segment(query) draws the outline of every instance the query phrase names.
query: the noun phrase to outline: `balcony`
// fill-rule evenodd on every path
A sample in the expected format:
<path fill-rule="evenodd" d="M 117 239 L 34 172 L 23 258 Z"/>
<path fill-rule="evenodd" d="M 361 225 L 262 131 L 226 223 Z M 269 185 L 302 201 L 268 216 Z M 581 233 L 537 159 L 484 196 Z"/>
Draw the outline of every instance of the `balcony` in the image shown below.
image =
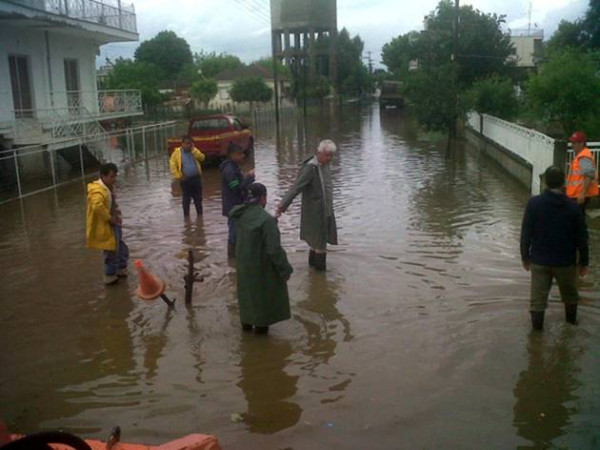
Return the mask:
<path fill-rule="evenodd" d="M 137 40 L 137 25 L 134 4 L 125 4 L 118 0 L 1 0 L 0 5 L 0 18 L 8 22 L 15 14 L 34 20 L 44 20 L 66 25 L 81 26 L 83 21 L 91 31 L 107 30 L 108 34 L 119 35 L 118 40 Z"/>
<path fill-rule="evenodd" d="M 0 123 L 0 133 L 13 140 L 19 145 L 48 142 L 61 138 L 74 137 L 92 134 L 89 130 L 102 130 L 100 122 L 115 119 L 143 115 L 141 99 L 141 92 L 137 90 L 104 90 L 102 91 L 54 91 L 49 94 L 47 102 L 48 107 L 28 110 L 13 110 L 14 120 L 10 122 Z M 12 102 L 12 96 L 5 95 L 1 97 L 8 102 Z"/>

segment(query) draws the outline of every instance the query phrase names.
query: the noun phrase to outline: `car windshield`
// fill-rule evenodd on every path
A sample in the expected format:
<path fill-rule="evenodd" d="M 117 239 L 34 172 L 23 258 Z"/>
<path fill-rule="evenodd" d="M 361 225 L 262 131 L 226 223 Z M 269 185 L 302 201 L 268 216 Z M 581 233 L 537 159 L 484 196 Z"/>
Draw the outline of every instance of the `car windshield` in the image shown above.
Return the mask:
<path fill-rule="evenodd" d="M 229 127 L 229 123 L 227 119 L 221 118 L 212 118 L 208 119 L 204 119 L 198 120 L 193 122 L 192 126 L 192 130 L 200 132 L 207 131 L 216 131 L 226 129 Z"/>

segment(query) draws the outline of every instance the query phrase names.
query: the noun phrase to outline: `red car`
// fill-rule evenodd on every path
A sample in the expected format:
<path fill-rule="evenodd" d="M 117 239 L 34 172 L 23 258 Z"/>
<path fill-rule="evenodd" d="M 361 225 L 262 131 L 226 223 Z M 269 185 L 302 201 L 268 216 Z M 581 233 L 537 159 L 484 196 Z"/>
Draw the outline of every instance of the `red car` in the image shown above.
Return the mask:
<path fill-rule="evenodd" d="M 202 151 L 208 159 L 222 159 L 226 157 L 229 144 L 233 142 L 239 145 L 246 151 L 252 150 L 254 145 L 254 139 L 252 134 L 247 125 L 243 124 L 237 117 L 231 115 L 221 114 L 215 115 L 201 116 L 190 120 L 188 129 L 188 133 L 193 139 L 196 147 Z M 178 147 L 181 145 L 181 136 L 167 139 L 168 145 L 169 155 Z"/>

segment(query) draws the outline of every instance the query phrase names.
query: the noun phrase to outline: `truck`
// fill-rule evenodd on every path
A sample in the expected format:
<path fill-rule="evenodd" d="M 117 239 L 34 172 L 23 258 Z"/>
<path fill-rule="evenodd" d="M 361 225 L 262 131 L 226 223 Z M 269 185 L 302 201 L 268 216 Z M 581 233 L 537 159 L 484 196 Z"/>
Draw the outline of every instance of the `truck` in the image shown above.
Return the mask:
<path fill-rule="evenodd" d="M 187 133 L 194 140 L 195 146 L 203 152 L 209 160 L 219 160 L 224 159 L 227 155 L 227 148 L 231 142 L 237 144 L 247 152 L 253 151 L 254 145 L 254 138 L 250 128 L 238 118 L 232 115 L 224 114 L 200 116 L 190 120 Z M 177 137 L 172 137 L 167 140 L 169 155 L 178 147 L 182 145 L 181 136 Z"/>
<path fill-rule="evenodd" d="M 394 106 L 399 109 L 403 107 L 404 102 L 403 91 L 402 93 L 403 83 L 400 81 L 384 80 L 381 84 L 381 92 L 379 100 L 381 110 L 384 109 L 388 106 Z"/>

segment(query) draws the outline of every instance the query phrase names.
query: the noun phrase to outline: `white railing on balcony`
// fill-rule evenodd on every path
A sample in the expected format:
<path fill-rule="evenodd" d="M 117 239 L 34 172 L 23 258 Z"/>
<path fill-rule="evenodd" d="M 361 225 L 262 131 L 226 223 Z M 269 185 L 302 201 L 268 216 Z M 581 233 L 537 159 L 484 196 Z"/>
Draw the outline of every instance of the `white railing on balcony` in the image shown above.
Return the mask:
<path fill-rule="evenodd" d="M 137 27 L 135 10 L 133 4 L 127 5 L 118 0 L 37 0 L 12 0 L 15 2 L 34 9 L 79 20 L 95 23 L 130 32 L 137 33 Z"/>
<path fill-rule="evenodd" d="M 68 108 L 72 115 L 77 115 L 80 109 L 84 108 L 91 114 L 97 114 L 101 116 L 136 114 L 142 113 L 141 91 L 131 89 L 129 90 L 112 90 L 90 91 L 54 91 L 49 94 L 49 100 L 48 104 L 58 108 Z"/>

